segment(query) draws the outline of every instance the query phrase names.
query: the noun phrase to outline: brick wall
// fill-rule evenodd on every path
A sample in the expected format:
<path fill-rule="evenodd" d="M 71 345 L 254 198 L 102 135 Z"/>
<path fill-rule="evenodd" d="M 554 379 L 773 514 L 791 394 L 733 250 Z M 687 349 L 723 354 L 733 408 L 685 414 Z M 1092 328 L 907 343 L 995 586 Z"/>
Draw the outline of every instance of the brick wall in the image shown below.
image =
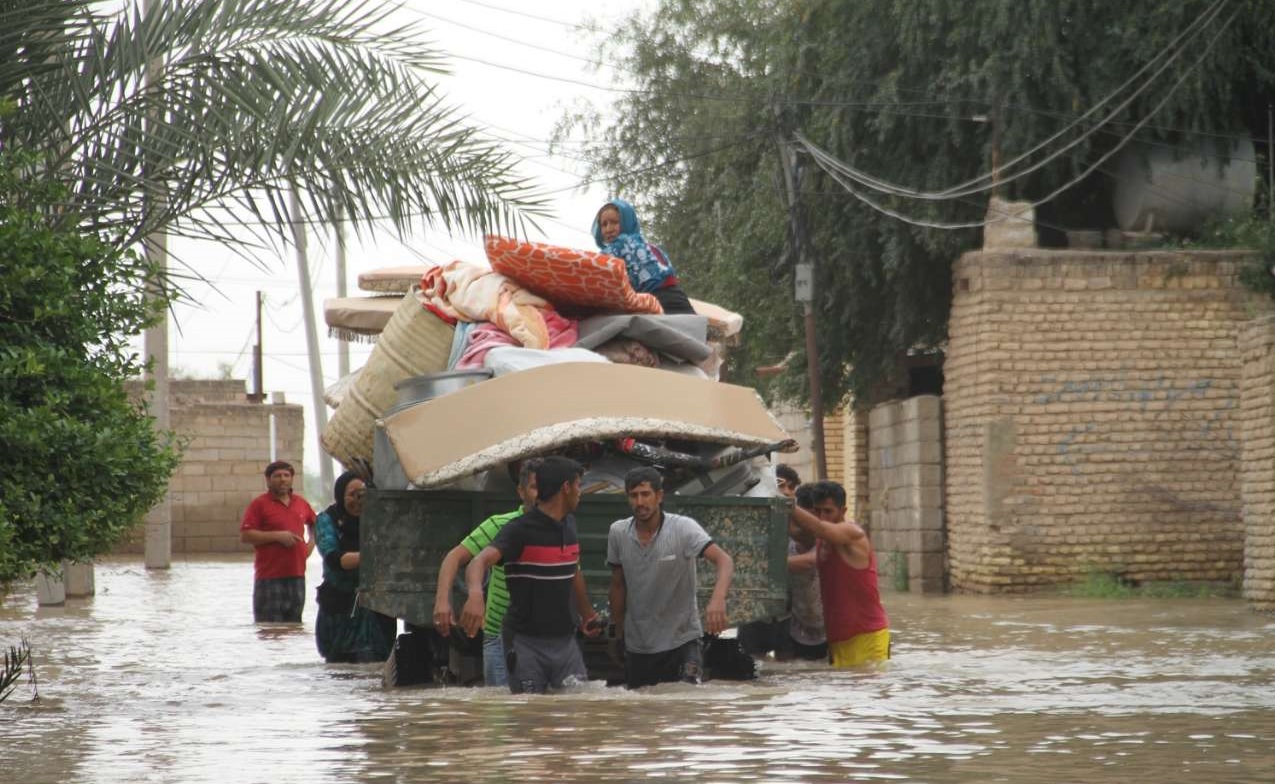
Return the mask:
<path fill-rule="evenodd" d="M 881 586 L 918 593 L 943 593 L 946 588 L 945 539 L 943 501 L 943 429 L 941 399 L 936 396 L 919 396 L 874 407 L 869 415 L 868 483 L 870 534 L 877 557 Z"/>
<path fill-rule="evenodd" d="M 1275 611 L 1275 315 L 1253 320 L 1241 335 L 1241 347 L 1244 363 L 1241 403 L 1242 441 L 1242 490 L 1245 539 L 1243 588 L 1245 596 L 1256 609 L 1268 612 Z"/>
<path fill-rule="evenodd" d="M 244 510 L 251 499 L 265 490 L 264 468 L 270 458 L 270 414 L 275 418 L 275 457 L 291 462 L 297 470 L 296 490 L 300 492 L 304 430 L 303 409 L 300 405 L 251 403 L 247 401 L 244 381 L 172 380 L 170 412 L 172 429 L 188 440 L 181 465 L 169 483 L 172 495 L 172 549 L 173 553 L 251 552 L 251 547 L 240 543 L 238 529 Z M 116 551 L 140 554 L 145 547 L 141 528 Z"/>
<path fill-rule="evenodd" d="M 1241 574 L 1243 553 L 1240 488 L 1240 330 L 1249 318 L 1270 308 L 1268 303 L 1245 290 L 1236 278 L 1245 256 L 1232 252 L 1096 252 L 1023 250 L 971 252 L 956 263 L 944 391 L 947 523 L 952 587 L 970 592 L 1015 591 L 1077 579 L 1092 570 L 1116 573 L 1129 579 L 1229 580 Z"/>

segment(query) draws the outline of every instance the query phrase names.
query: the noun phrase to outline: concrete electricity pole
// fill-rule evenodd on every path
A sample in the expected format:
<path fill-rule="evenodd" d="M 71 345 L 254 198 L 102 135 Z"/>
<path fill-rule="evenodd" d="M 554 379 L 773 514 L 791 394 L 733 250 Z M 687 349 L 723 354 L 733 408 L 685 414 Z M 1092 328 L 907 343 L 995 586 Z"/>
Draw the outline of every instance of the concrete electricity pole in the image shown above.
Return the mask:
<path fill-rule="evenodd" d="M 168 313 L 165 309 L 161 322 L 144 331 L 144 351 L 151 365 L 147 379 L 153 384 L 148 396 L 149 409 L 157 431 L 163 432 L 171 429 L 168 324 Z M 168 569 L 171 565 L 171 483 L 161 499 L 148 513 L 145 520 L 144 557 L 145 567 L 152 569 Z M 162 230 L 151 233 L 144 241 L 143 246 L 145 257 L 158 268 L 155 276 L 148 284 L 148 295 L 153 299 L 162 295 L 167 283 L 167 234 Z M 147 63 L 145 75 L 146 89 L 151 89 L 162 73 L 163 63 L 159 58 L 150 58 Z M 159 0 L 143 0 L 143 14 L 150 14 Z M 163 197 L 152 198 L 152 209 L 163 210 Z M 158 183 L 152 181 L 151 186 L 158 187 Z"/>
<path fill-rule="evenodd" d="M 323 377 L 310 272 L 308 267 L 306 230 L 302 215 L 300 198 L 294 185 L 290 191 L 289 211 L 298 267 L 301 298 L 302 302 L 309 362 L 312 402 L 316 426 L 320 432 L 327 426 L 326 406 L 323 396 Z M 331 458 L 325 454 L 319 454 L 318 460 L 322 485 L 325 493 L 330 491 L 334 483 L 333 468 Z"/>

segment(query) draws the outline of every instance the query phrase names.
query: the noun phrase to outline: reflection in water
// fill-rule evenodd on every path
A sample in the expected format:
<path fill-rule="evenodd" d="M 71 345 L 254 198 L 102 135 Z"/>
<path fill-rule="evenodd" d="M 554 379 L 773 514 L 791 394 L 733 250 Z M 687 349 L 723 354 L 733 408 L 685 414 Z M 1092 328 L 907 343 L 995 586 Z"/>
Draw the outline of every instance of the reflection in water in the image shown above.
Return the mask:
<path fill-rule="evenodd" d="M 323 664 L 313 645 L 313 602 L 301 627 L 251 622 L 251 563 L 236 559 L 176 563 L 170 572 L 150 572 L 132 561 L 98 565 L 98 596 L 59 608 L 37 608 L 33 591 L 20 587 L 0 609 L 0 646 L 27 635 L 37 658 L 41 700 L 32 704 L 22 685 L 0 709 L 0 780 L 36 784 L 51 782 L 645 781 L 649 780 L 748 781 L 1274 781 L 1275 625 L 1236 601 L 1092 601 L 1068 599 L 886 596 L 895 630 L 895 659 L 881 672 L 837 672 L 806 664 L 768 664 L 758 682 L 669 685 L 634 693 L 595 685 L 551 697 L 514 697 L 499 689 L 380 689 L 377 666 Z M 310 587 L 320 580 L 317 559 L 311 559 Z"/>

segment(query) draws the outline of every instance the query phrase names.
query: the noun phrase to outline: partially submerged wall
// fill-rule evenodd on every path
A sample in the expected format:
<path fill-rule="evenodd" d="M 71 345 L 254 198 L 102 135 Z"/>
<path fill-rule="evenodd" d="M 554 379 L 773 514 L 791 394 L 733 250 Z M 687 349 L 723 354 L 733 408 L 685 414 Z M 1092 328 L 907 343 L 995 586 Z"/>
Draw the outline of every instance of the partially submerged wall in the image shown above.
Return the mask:
<path fill-rule="evenodd" d="M 882 586 L 915 593 L 943 593 L 946 588 L 946 550 L 943 493 L 943 430 L 941 397 L 927 395 L 875 406 L 869 414 L 868 503 L 870 537 L 877 555 L 879 580 Z"/>
<path fill-rule="evenodd" d="M 251 547 L 239 543 L 239 525 L 248 503 L 266 489 L 263 471 L 270 459 L 271 415 L 274 419 L 275 457 L 292 462 L 297 472 L 294 490 L 301 492 L 303 469 L 301 460 L 304 434 L 304 411 L 300 405 L 277 403 L 256 404 L 248 401 L 243 380 L 171 380 L 170 414 L 172 430 L 188 440 L 182 462 L 170 482 L 172 497 L 172 553 L 218 553 L 251 552 Z M 143 541 L 140 530 L 116 551 L 141 554 Z M 321 499 L 307 499 L 317 504 Z"/>
<path fill-rule="evenodd" d="M 1241 342 L 1244 365 L 1241 410 L 1243 441 L 1242 462 L 1242 490 L 1245 545 L 1243 592 L 1256 610 L 1275 611 L 1275 316 L 1267 316 L 1251 322 L 1243 332 Z"/>
<path fill-rule="evenodd" d="M 1242 368 L 1237 338 L 1247 319 L 1270 307 L 1237 280 L 1245 256 L 1232 252 L 1094 252 L 1021 250 L 971 252 L 956 263 L 944 388 L 947 522 L 952 587 L 969 591 L 1017 591 L 1077 579 L 1089 571 L 1112 572 L 1128 579 L 1232 580 L 1242 571 L 1244 531 L 1240 510 L 1240 387 Z"/>

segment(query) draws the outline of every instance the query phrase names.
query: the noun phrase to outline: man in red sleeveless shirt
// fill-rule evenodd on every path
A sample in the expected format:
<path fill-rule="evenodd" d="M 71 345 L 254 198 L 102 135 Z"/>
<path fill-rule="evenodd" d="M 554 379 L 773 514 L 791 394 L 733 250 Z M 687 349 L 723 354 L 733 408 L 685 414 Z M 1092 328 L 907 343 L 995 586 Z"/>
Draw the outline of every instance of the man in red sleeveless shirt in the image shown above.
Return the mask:
<path fill-rule="evenodd" d="M 847 667 L 887 660 L 891 651 L 887 616 L 879 595 L 876 557 L 866 533 L 856 523 L 846 520 L 846 492 L 837 482 L 821 481 L 798 488 L 797 505 L 791 510 L 790 519 L 798 529 L 797 533 L 814 542 L 830 661 L 834 667 Z"/>

